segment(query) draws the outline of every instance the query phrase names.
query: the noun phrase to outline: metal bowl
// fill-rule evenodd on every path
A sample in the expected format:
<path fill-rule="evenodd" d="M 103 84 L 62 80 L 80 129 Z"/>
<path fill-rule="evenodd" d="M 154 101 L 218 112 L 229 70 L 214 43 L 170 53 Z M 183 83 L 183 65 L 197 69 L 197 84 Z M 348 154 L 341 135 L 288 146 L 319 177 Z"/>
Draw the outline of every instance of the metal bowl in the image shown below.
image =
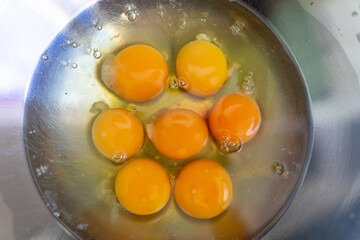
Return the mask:
<path fill-rule="evenodd" d="M 355 239 L 360 237 L 359 217 L 360 211 L 358 198 L 360 191 L 359 187 L 360 180 L 358 158 L 360 149 L 356 146 L 360 136 L 359 119 L 360 121 L 359 68 L 360 59 L 357 53 L 360 49 L 359 38 L 359 16 L 360 9 L 356 0 L 338 1 L 334 0 L 320 1 L 289 1 L 279 0 L 261 1 L 245 0 L 251 6 L 267 20 L 283 38 L 295 56 L 305 76 L 311 95 L 315 138 L 312 159 L 305 181 L 292 204 L 278 223 L 263 239 Z M 72 17 L 76 12 L 80 12 L 87 0 L 51 0 L 36 1 L 18 0 L 10 1 L 0 1 L 0 19 L 4 24 L 0 25 L 2 52 L 0 63 L 0 71 L 2 75 L 0 82 L 0 149 L 0 235 L 5 239 L 73 239 L 57 223 L 52 215 L 47 210 L 33 184 L 23 148 L 23 129 L 24 93 L 38 60 L 38 56 L 47 44 Z M 44 171 L 50 174 L 53 171 L 49 168 Z M 86 228 L 86 224 L 78 227 Z"/>
<path fill-rule="evenodd" d="M 84 10 L 61 31 L 42 55 L 29 86 L 25 103 L 24 124 L 25 146 L 31 171 L 38 188 L 47 206 L 60 223 L 75 236 L 82 239 L 115 239 L 119 238 L 148 239 L 204 239 L 213 238 L 230 239 L 243 239 L 263 236 L 282 215 L 291 202 L 306 173 L 312 148 L 312 121 L 309 96 L 305 82 L 294 58 L 285 44 L 264 19 L 247 6 L 236 2 L 216 1 L 200 1 L 196 2 L 182 1 L 138 1 L 130 2 L 101 1 Z M 230 173 L 235 186 L 234 200 L 230 208 L 218 217 L 208 220 L 193 219 L 181 213 L 172 198 L 164 210 L 149 216 L 137 216 L 129 213 L 117 203 L 113 188 L 114 178 L 119 167 L 103 157 L 95 150 L 91 138 L 91 126 L 96 115 L 93 111 L 93 104 L 100 101 L 112 107 L 126 107 L 126 103 L 111 92 L 101 83 L 101 66 L 106 58 L 128 44 L 145 43 L 154 46 L 166 55 L 170 71 L 174 74 L 173 64 L 176 54 L 183 45 L 204 31 L 227 50 L 228 59 L 241 64 L 241 69 L 251 69 L 257 76 L 256 98 L 262 111 L 262 128 L 255 140 L 246 145 L 240 153 L 223 156 L 213 153 L 212 158 L 222 164 Z M 205 100 L 182 94 L 170 95 L 165 92 L 154 100 L 136 105 L 146 113 L 141 120 L 146 121 L 151 114 L 157 111 L 156 102 L 165 102 L 163 106 L 189 107 L 212 101 L 229 92 L 237 91 L 231 83 L 234 79 L 228 81 L 220 92 Z M 174 167 L 172 160 L 161 157 L 157 159 L 174 177 L 187 162 L 204 156 L 199 155 L 186 161 L 181 161 Z M 151 149 L 144 156 L 155 158 L 150 142 L 146 140 L 144 148 Z"/>

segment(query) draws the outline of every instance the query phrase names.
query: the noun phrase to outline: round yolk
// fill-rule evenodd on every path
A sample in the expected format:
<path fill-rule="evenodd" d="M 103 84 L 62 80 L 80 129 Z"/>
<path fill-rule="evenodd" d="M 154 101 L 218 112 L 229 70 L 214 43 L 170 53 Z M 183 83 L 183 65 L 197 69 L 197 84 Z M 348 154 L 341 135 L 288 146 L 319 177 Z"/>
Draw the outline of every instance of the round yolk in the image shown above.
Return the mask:
<path fill-rule="evenodd" d="M 115 108 L 117 109 L 110 109 L 103 112 L 96 118 L 92 128 L 92 135 L 93 141 L 98 151 L 115 162 L 120 162 L 136 154 L 143 144 L 144 138 L 144 132 L 142 124 L 139 118 L 128 110 Z"/>
<path fill-rule="evenodd" d="M 184 46 L 177 55 L 176 66 L 177 75 L 180 80 L 179 81 L 180 87 L 183 80 L 185 83 L 183 88 L 193 94 L 202 97 L 209 96 L 215 93 L 222 87 L 227 76 L 227 63 L 225 57 L 219 48 L 213 44 L 205 41 L 192 41 Z"/>
<path fill-rule="evenodd" d="M 190 110 L 182 109 L 174 109 L 162 115 L 152 124 L 148 124 L 146 128 L 148 133 L 148 135 L 159 152 L 169 158 L 176 159 L 184 159 L 194 155 L 201 151 L 202 147 L 206 144 L 208 136 L 208 130 L 205 121 L 197 114 Z"/>
<path fill-rule="evenodd" d="M 129 211 L 129 212 L 140 215 L 147 215 L 155 213 L 162 209 L 168 201 L 171 193 L 171 188 L 168 175 L 165 169 L 158 163 L 149 159 L 137 159 L 128 163 L 123 167 L 120 170 L 117 175 L 115 183 L 115 190 L 117 198 L 121 205 Z"/>
<path fill-rule="evenodd" d="M 176 181 L 174 189 L 174 197 L 179 207 L 186 213 L 191 216 L 198 218 L 205 219 L 217 216 L 227 208 L 231 201 L 233 192 L 231 179 L 225 169 L 219 164 L 213 161 L 205 159 L 201 159 L 190 163 L 185 166 L 180 173 Z"/>
<path fill-rule="evenodd" d="M 230 94 L 221 98 L 215 103 L 210 111 L 209 116 L 209 126 L 214 137 L 220 142 L 226 140 L 234 141 L 238 141 L 240 144 L 245 143 L 252 139 L 257 132 L 259 128 L 261 120 L 260 111 L 258 106 L 256 102 L 249 97 L 238 94 Z"/>
<path fill-rule="evenodd" d="M 111 89 L 124 99 L 131 101 L 138 102 L 150 100 L 159 94 L 163 90 L 168 74 L 168 68 L 166 62 L 158 51 L 151 47 L 144 45 L 134 45 L 123 50 L 116 56 L 110 64 L 103 66 L 102 73 L 104 83 Z"/>

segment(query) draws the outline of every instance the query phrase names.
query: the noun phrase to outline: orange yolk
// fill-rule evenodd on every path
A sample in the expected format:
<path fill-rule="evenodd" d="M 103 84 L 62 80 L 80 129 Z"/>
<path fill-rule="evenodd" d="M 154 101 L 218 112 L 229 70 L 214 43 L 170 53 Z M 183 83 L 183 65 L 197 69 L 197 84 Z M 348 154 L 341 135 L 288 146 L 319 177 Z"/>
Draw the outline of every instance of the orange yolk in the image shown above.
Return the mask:
<path fill-rule="evenodd" d="M 210 42 L 197 40 L 199 41 L 193 41 L 185 45 L 180 51 L 177 56 L 176 63 L 176 70 L 180 86 L 181 88 L 181 81 L 185 81 L 185 85 L 184 89 L 195 95 L 203 97 L 212 95 L 218 91 L 222 87 L 227 76 L 227 63 L 225 57 L 219 48 Z"/>
<path fill-rule="evenodd" d="M 202 147 L 206 144 L 208 136 L 208 130 L 205 121 L 197 114 L 190 110 L 184 109 L 174 109 L 158 117 L 153 124 L 148 124 L 146 128 L 149 137 L 159 152 L 169 158 L 176 159 L 184 159 L 192 156 L 201 151 Z"/>
<path fill-rule="evenodd" d="M 180 173 L 176 181 L 174 189 L 174 197 L 179 207 L 187 214 L 194 217 L 204 219 L 215 217 L 224 211 L 229 205 L 232 199 L 232 195 L 233 191 L 231 179 L 225 169 L 219 164 L 213 161 L 205 159 L 201 159 L 190 163 L 185 166 Z"/>
<path fill-rule="evenodd" d="M 227 139 L 235 142 L 239 140 L 240 144 L 245 143 L 252 139 L 257 132 L 259 128 L 261 120 L 260 111 L 258 106 L 256 102 L 249 97 L 238 94 L 230 94 L 221 98 L 215 103 L 210 111 L 209 116 L 209 126 L 213 135 L 220 143 Z"/>
<path fill-rule="evenodd" d="M 168 175 L 165 169 L 158 163 L 149 159 L 137 159 L 128 163 L 123 167 L 120 170 L 117 175 L 115 182 L 115 190 L 117 198 L 121 205 L 130 212 L 139 215 L 148 215 L 159 211 L 165 206 L 169 199 L 171 192 L 171 188 Z"/>
<path fill-rule="evenodd" d="M 137 116 L 127 110 L 116 108 L 114 109 L 110 109 L 103 112 L 96 118 L 92 128 L 92 135 L 93 141 L 98 151 L 115 162 L 121 162 L 137 153 L 137 152 L 142 146 L 144 139 L 144 132 L 142 123 Z"/>
<path fill-rule="evenodd" d="M 145 45 L 134 45 L 123 50 L 115 57 L 109 66 L 103 67 L 102 71 L 106 71 L 102 74 L 104 83 L 121 97 L 129 101 L 140 102 L 149 100 L 160 94 L 164 87 L 168 74 L 168 68 L 166 63 L 161 54 L 153 48 Z"/>

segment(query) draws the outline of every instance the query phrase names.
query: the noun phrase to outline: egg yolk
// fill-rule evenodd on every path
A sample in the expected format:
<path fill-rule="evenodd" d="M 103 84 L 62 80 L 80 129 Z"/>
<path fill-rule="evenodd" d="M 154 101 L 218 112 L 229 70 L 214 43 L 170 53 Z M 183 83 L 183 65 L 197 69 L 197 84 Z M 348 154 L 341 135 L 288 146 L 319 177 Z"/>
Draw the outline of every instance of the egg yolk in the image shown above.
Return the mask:
<path fill-rule="evenodd" d="M 110 109 L 103 112 L 96 118 L 92 128 L 92 138 L 95 145 L 99 152 L 115 162 L 121 162 L 137 153 L 137 152 L 142 146 L 144 139 L 144 132 L 142 123 L 138 117 L 129 111 L 124 109 L 114 108 L 116 109 Z"/>
<path fill-rule="evenodd" d="M 199 41 L 193 41 L 185 45 L 180 51 L 177 56 L 176 63 L 176 70 L 179 81 L 179 86 L 195 95 L 203 97 L 212 95 L 218 91 L 222 87 L 227 76 L 227 63 L 225 57 L 219 48 L 210 42 L 197 40 Z"/>
<path fill-rule="evenodd" d="M 231 179 L 225 169 L 219 164 L 213 161 L 205 159 L 197 160 L 186 165 L 182 170 L 176 180 L 174 191 L 174 196 L 177 204 L 187 214 L 194 217 L 204 219 L 215 217 L 224 211 L 229 205 L 232 199 L 232 195 L 233 191 Z"/>
<path fill-rule="evenodd" d="M 130 212 L 139 215 L 148 215 L 159 211 L 165 206 L 169 199 L 171 192 L 171 187 L 168 175 L 165 169 L 158 163 L 149 159 L 137 159 L 128 163 L 123 167 L 120 170 L 117 175 L 115 182 L 115 190 L 117 198 L 121 205 Z"/>
<path fill-rule="evenodd" d="M 166 63 L 161 54 L 153 48 L 145 45 L 134 45 L 122 50 L 113 60 L 110 64 L 103 66 L 102 73 L 104 84 L 118 94 L 121 97 L 129 101 L 140 102 L 149 100 L 160 94 L 164 87 L 168 74 L 168 68 Z"/>
<path fill-rule="evenodd" d="M 213 106 L 209 114 L 209 126 L 212 133 L 219 143 L 224 145 L 220 147 L 231 152 L 233 147 L 238 143 L 240 145 L 247 142 L 254 137 L 258 130 L 260 125 L 261 119 L 259 107 L 255 101 L 248 97 L 240 94 L 229 94 L 219 99 Z"/>
<path fill-rule="evenodd" d="M 205 121 L 197 114 L 190 110 L 184 109 L 174 109 L 162 115 L 156 119 L 154 123 L 148 124 L 146 128 L 149 137 L 159 152 L 169 158 L 176 159 L 184 159 L 194 155 L 201 151 L 202 147 L 206 144 L 208 136 L 208 130 Z"/>

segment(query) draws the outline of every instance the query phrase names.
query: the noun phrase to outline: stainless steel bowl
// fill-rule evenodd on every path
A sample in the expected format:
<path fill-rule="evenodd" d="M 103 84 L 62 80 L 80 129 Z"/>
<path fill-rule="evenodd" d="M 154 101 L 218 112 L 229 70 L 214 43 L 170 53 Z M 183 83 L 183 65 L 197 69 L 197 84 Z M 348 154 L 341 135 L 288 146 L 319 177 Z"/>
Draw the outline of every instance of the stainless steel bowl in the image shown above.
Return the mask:
<path fill-rule="evenodd" d="M 320 238 L 335 239 L 351 239 L 359 237 L 359 203 L 357 199 L 359 192 L 359 165 L 357 159 L 360 150 L 356 147 L 360 130 L 358 124 L 360 116 L 358 67 L 359 59 L 355 53 L 359 46 L 356 29 L 358 17 L 353 12 L 359 11 L 356 1 L 347 1 L 340 4 L 335 1 L 300 1 L 269 1 L 262 3 L 251 1 L 248 2 L 267 18 L 277 30 L 287 43 L 297 59 L 304 73 L 310 90 L 313 107 L 315 130 L 315 142 L 311 165 L 305 182 L 294 202 L 279 223 L 264 238 L 288 239 L 316 239 Z M 4 224 L 0 230 L 7 239 L 23 239 L 30 235 L 36 239 L 69 238 L 54 222 L 43 206 L 32 185 L 25 162 L 25 156 L 20 150 L 22 146 L 21 127 L 23 93 L 36 61 L 32 48 L 18 43 L 24 43 L 20 37 L 14 37 L 24 31 L 12 31 L 5 24 L 0 29 L 14 40 L 6 43 L 9 48 L 4 50 L 8 59 L 1 62 L 2 70 L 9 80 L 2 82 L 2 91 L 1 108 L 4 113 L 1 118 L 2 139 L 1 144 L 2 149 L 0 201 L 1 220 Z M 29 39 L 38 50 L 39 54 L 44 45 L 37 43 L 43 41 L 44 29 L 38 29 L 32 24 L 34 31 L 42 33 L 41 37 L 29 34 Z M 2 21 L 7 17 L 15 20 L 11 23 L 20 25 L 22 17 L 11 17 L 11 11 L 1 12 Z M 53 36 L 69 18 L 65 13 L 59 25 L 49 26 L 52 31 Z M 44 16 L 52 20 L 47 11 L 34 9 L 34 16 Z M 20 52 L 27 55 L 31 64 L 19 60 Z M 5 1 L 3 9 L 13 9 L 9 3 Z M 53 12 L 64 13 L 56 4 Z M 62 6 L 72 7 L 64 1 Z M 38 22 L 46 26 L 46 22 L 39 20 Z M 18 71 L 22 66 L 26 66 L 23 71 Z M 48 42 L 52 37 L 46 37 Z"/>

